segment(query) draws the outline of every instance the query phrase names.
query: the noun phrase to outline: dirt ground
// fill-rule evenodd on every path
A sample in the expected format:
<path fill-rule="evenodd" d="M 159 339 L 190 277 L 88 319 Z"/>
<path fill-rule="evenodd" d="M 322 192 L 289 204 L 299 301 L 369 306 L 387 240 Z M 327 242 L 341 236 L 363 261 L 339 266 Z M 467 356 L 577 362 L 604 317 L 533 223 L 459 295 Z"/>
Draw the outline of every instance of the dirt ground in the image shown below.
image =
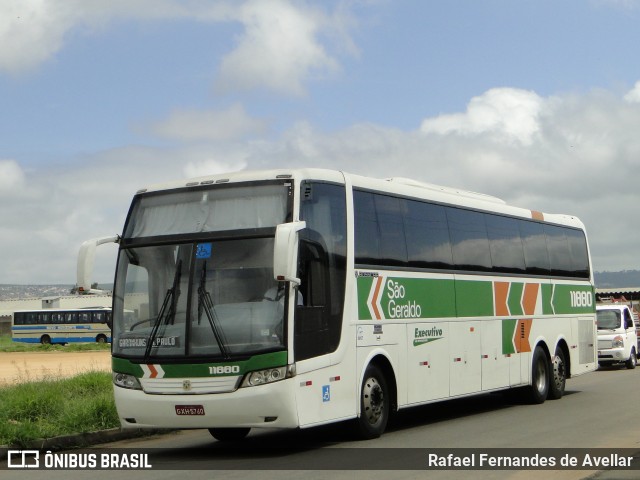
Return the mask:
<path fill-rule="evenodd" d="M 109 351 L 97 351 L 93 352 L 54 352 L 24 353 L 20 352 L 12 353 L 0 353 L 0 384 L 14 383 L 51 378 L 56 378 L 72 376 L 90 370 L 110 371 L 111 365 L 111 355 Z"/>

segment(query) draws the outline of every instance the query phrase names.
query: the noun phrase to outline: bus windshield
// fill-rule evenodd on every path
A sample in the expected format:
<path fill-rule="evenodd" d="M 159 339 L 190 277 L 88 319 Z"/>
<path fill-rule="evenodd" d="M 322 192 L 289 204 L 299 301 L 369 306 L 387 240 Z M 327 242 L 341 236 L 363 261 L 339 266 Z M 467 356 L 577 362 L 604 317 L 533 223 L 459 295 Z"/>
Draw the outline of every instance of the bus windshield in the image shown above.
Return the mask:
<path fill-rule="evenodd" d="M 147 238 L 157 236 L 188 234 L 274 227 L 285 220 L 285 214 L 288 204 L 288 195 L 290 184 L 275 184 L 238 186 L 224 185 L 206 189 L 179 191 L 138 197 L 134 203 L 133 211 L 126 225 L 124 238 Z"/>
<path fill-rule="evenodd" d="M 114 333 L 113 352 L 115 356 L 140 359 L 147 362 L 155 358 L 207 358 L 222 360 L 285 349 L 284 316 L 286 298 L 284 286 L 273 279 L 273 252 L 275 225 L 287 221 L 288 189 L 279 184 L 275 186 L 223 189 L 221 193 L 213 189 L 151 197 L 149 201 L 141 200 L 134 207 L 126 228 L 124 243 L 119 255 L 114 302 Z M 134 311 L 134 315 L 122 315 L 123 311 Z"/>

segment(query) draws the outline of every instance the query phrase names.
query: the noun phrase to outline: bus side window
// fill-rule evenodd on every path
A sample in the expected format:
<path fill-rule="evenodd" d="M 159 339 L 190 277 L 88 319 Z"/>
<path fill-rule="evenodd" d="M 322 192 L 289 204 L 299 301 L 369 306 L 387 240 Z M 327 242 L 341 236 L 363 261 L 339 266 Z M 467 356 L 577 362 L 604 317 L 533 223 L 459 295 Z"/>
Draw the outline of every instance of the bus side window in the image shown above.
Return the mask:
<path fill-rule="evenodd" d="M 315 232 L 306 231 L 301 238 L 299 261 L 299 273 L 301 282 L 298 288 L 298 300 L 302 304 L 296 306 L 295 325 L 295 343 L 296 359 L 300 360 L 328 353 L 328 335 L 327 298 L 329 294 L 326 252 L 319 242 L 308 240 L 308 238 L 316 236 Z"/>
<path fill-rule="evenodd" d="M 311 182 L 304 182 L 301 186 L 302 197 L 300 219 L 306 221 L 306 228 L 300 232 L 298 273 L 301 283 L 298 289 L 299 296 L 296 300 L 294 335 L 294 354 L 297 361 L 329 353 L 335 350 L 340 343 L 346 274 L 346 217 L 345 186 L 341 185 Z"/>
<path fill-rule="evenodd" d="M 326 288 L 326 256 L 325 249 L 321 246 L 319 242 L 313 242 L 304 240 L 300 249 L 300 259 L 299 259 L 301 283 L 299 287 L 299 292 L 301 296 L 302 305 L 307 306 L 325 306 L 328 292 Z"/>

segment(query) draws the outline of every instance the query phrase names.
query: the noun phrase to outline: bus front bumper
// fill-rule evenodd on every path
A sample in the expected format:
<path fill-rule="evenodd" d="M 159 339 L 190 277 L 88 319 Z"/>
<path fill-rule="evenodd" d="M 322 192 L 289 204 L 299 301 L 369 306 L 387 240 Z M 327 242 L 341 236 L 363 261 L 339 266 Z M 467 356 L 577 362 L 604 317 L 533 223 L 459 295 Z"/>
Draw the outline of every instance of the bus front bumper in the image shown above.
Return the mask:
<path fill-rule="evenodd" d="M 240 388 L 233 392 L 216 394 L 178 395 L 148 394 L 141 390 L 135 390 L 114 386 L 116 408 L 123 428 L 175 428 L 179 429 L 200 428 L 231 428 L 238 427 L 261 428 L 294 428 L 299 425 L 292 378 L 274 383 L 252 387 Z"/>

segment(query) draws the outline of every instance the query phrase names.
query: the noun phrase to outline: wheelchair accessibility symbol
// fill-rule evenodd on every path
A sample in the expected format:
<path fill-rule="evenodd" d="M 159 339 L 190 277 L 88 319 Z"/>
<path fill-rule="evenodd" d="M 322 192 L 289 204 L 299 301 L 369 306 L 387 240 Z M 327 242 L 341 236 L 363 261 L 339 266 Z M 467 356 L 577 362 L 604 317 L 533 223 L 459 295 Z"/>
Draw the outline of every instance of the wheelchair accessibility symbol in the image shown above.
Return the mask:
<path fill-rule="evenodd" d="M 201 259 L 207 259 L 211 257 L 212 249 L 212 244 L 210 243 L 200 243 L 202 244 L 197 244 L 196 251 L 196 258 Z"/>
<path fill-rule="evenodd" d="M 330 400 L 330 386 L 328 385 L 326 385 L 322 387 L 322 390 L 323 402 L 329 402 Z"/>

